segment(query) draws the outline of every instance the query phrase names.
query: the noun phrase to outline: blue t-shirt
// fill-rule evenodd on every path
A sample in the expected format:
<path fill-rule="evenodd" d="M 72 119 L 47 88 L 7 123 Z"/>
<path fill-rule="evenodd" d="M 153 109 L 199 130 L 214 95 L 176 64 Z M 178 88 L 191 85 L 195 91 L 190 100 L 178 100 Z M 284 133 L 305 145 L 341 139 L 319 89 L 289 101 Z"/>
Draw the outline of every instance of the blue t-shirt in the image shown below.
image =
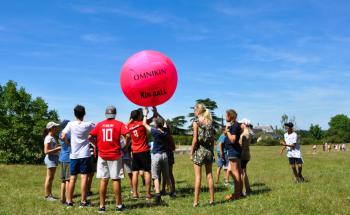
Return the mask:
<path fill-rule="evenodd" d="M 242 149 L 239 143 L 240 136 L 241 132 L 241 128 L 237 121 L 234 124 L 229 127 L 229 131 L 231 135 L 236 135 L 236 138 L 234 143 L 231 143 L 231 142 L 227 136 L 225 136 L 225 142 L 224 140 L 225 145 L 224 145 L 227 150 L 234 150 L 239 153 L 241 153 Z"/>
<path fill-rule="evenodd" d="M 59 161 L 62 162 L 70 162 L 70 157 L 69 157 L 71 150 L 71 146 L 66 144 L 63 140 L 59 139 L 59 141 L 61 145 L 61 150 L 59 156 Z M 70 135 L 68 132 L 67 137 L 68 141 L 70 141 Z M 61 137 L 61 133 L 60 132 L 59 137 Z"/>
<path fill-rule="evenodd" d="M 168 139 L 168 137 L 169 133 L 167 128 L 164 128 L 163 131 L 165 132 L 162 132 L 158 130 L 155 128 L 151 128 L 151 134 L 153 137 L 153 143 L 152 152 L 153 154 L 166 152 L 167 150 L 167 146 L 166 146 Z"/>
<path fill-rule="evenodd" d="M 220 155 L 220 145 L 223 144 L 223 151 L 224 155 L 226 153 L 226 149 L 224 144 L 225 140 L 225 135 L 223 134 L 222 133 L 217 141 L 216 149 L 217 151 L 217 155 Z"/>

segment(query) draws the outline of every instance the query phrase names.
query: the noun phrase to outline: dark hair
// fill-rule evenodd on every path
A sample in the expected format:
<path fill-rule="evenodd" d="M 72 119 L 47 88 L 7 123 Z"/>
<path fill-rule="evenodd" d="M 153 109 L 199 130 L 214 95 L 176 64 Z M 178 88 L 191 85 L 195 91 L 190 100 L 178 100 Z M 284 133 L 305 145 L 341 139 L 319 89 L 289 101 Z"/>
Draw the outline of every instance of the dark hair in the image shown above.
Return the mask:
<path fill-rule="evenodd" d="M 155 120 L 156 127 L 159 128 L 163 128 L 164 126 L 164 119 L 159 117 Z"/>
<path fill-rule="evenodd" d="M 42 137 L 43 137 L 44 140 L 45 138 L 48 134 L 49 133 L 49 129 L 48 129 L 45 127 L 43 131 Z"/>
<path fill-rule="evenodd" d="M 130 119 L 132 119 L 136 121 L 140 119 L 141 113 L 138 109 L 131 111 L 130 115 Z"/>
<path fill-rule="evenodd" d="M 74 113 L 75 117 L 81 120 L 82 120 L 86 113 L 85 111 L 85 107 L 81 105 L 77 105 L 74 109 Z"/>

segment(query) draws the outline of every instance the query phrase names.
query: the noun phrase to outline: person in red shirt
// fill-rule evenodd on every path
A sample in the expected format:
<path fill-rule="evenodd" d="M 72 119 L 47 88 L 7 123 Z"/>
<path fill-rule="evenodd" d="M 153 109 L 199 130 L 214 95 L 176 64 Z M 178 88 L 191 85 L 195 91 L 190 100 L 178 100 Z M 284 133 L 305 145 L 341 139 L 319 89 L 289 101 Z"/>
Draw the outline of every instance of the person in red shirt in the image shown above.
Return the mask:
<path fill-rule="evenodd" d="M 151 161 L 150 148 L 148 144 L 147 133 L 145 126 L 143 124 L 143 117 L 142 110 L 138 109 L 132 111 L 130 115 L 130 120 L 127 127 L 128 127 L 132 141 L 131 147 L 132 153 L 132 168 L 133 176 L 132 180 L 133 186 L 133 198 L 136 199 L 139 197 L 138 189 L 138 179 L 139 171 L 144 171 L 145 182 L 146 188 L 146 198 L 151 198 L 152 196 L 150 191 L 151 183 Z M 151 122 L 155 115 L 147 121 Z M 156 111 L 153 112 L 156 114 Z"/>
<path fill-rule="evenodd" d="M 97 146 L 99 151 L 98 155 L 97 168 L 97 172 L 96 177 L 101 178 L 99 191 L 100 195 L 100 205 L 98 211 L 103 212 L 105 211 L 105 207 L 106 191 L 109 179 L 110 177 L 113 182 L 113 189 L 115 194 L 116 206 L 116 211 L 122 211 L 126 205 L 122 204 L 121 191 L 121 181 L 120 174 L 122 167 L 122 148 L 120 142 L 121 135 L 125 139 L 125 143 L 128 143 L 129 135 L 129 131 L 126 126 L 126 125 L 119 121 L 115 120 L 116 112 L 116 108 L 113 106 L 107 106 L 105 114 L 107 119 L 102 121 L 98 123 L 94 129 L 90 132 L 89 139 L 93 142 L 97 142 Z M 128 147 L 127 144 L 123 147 Z M 93 141 L 95 137 L 96 141 Z"/>

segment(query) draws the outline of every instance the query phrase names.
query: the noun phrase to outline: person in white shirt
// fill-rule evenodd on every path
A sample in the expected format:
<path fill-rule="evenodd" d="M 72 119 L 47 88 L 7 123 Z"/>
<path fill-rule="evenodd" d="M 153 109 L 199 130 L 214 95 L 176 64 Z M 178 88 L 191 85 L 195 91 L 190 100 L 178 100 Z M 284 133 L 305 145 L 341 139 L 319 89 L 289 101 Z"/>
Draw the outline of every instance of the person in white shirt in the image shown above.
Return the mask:
<path fill-rule="evenodd" d="M 76 120 L 69 122 L 62 132 L 62 138 L 65 142 L 71 146 L 70 161 L 70 174 L 71 172 L 69 188 L 67 198 L 67 207 L 72 207 L 73 205 L 72 200 L 74 192 L 75 184 L 77 179 L 77 175 L 81 173 L 81 198 L 80 207 L 85 207 L 91 205 L 87 201 L 87 176 L 91 171 L 91 163 L 90 159 L 91 153 L 90 153 L 88 136 L 90 132 L 94 127 L 93 123 L 84 121 L 85 112 L 85 108 L 81 105 L 77 105 L 74 109 Z M 68 132 L 71 135 L 70 142 L 67 140 L 67 136 Z"/>
<path fill-rule="evenodd" d="M 284 135 L 284 140 L 281 140 L 280 143 L 283 147 L 281 151 L 281 155 L 286 148 L 287 150 L 287 156 L 289 159 L 289 163 L 292 169 L 297 182 L 304 182 L 304 178 L 302 175 L 302 164 L 304 163 L 301 155 L 299 143 L 298 145 L 298 139 L 297 135 L 293 130 L 293 123 L 289 122 L 290 123 L 285 123 L 285 128 L 287 132 Z"/>

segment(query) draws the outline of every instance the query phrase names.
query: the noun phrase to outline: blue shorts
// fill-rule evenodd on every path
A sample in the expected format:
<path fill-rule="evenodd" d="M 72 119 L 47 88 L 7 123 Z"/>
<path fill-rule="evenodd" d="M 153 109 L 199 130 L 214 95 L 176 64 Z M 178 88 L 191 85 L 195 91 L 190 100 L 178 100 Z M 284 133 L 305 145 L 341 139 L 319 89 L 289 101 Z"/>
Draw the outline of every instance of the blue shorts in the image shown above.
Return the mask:
<path fill-rule="evenodd" d="M 44 161 L 48 169 L 49 168 L 56 168 L 58 165 L 58 156 L 52 156 L 46 155 Z"/>
<path fill-rule="evenodd" d="M 84 174 L 92 173 L 91 172 L 91 158 L 89 157 L 85 158 L 73 159 L 70 160 L 70 171 L 71 175 Z"/>
<path fill-rule="evenodd" d="M 227 151 L 227 154 L 228 160 L 239 159 L 240 159 L 241 155 L 241 152 L 237 150 L 236 149 L 231 147 L 231 149 L 230 147 Z"/>
<path fill-rule="evenodd" d="M 224 167 L 228 167 L 229 161 L 227 156 L 225 152 L 224 159 L 219 156 L 218 155 L 217 162 L 217 166 L 220 168 Z"/>

